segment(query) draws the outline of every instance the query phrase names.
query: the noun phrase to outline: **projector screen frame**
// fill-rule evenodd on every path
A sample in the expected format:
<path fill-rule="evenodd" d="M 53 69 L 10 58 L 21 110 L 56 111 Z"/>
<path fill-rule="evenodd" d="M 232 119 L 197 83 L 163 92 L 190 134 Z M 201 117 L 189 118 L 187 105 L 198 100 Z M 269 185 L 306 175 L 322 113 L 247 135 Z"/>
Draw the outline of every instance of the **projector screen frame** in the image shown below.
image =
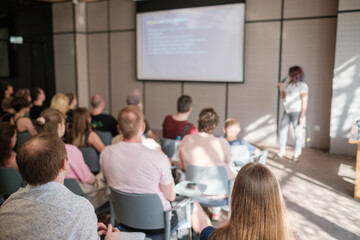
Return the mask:
<path fill-rule="evenodd" d="M 171 10 L 176 10 L 181 9 L 202 7 L 226 5 L 244 3 L 244 14 L 243 37 L 243 44 L 242 63 L 243 67 L 242 72 L 242 81 L 206 81 L 202 80 L 180 79 L 149 79 L 143 78 L 139 79 L 138 74 L 138 68 L 137 64 L 138 60 L 138 50 L 136 46 L 135 51 L 136 56 L 135 61 L 135 70 L 136 80 L 140 82 L 158 82 L 189 83 L 212 83 L 219 84 L 217 83 L 236 84 L 245 84 L 245 50 L 246 28 L 246 23 L 245 25 L 246 17 L 246 0 L 227 0 L 223 1 L 213 0 L 194 0 L 194 2 L 191 2 L 191 7 L 189 1 L 179 0 L 176 1 L 158 0 L 155 1 L 144 1 L 136 3 L 136 20 L 135 43 L 138 47 L 138 38 L 137 27 L 138 25 L 137 14 L 141 13 L 162 11 Z M 161 4 L 159 5 L 153 3 L 155 3 Z"/>

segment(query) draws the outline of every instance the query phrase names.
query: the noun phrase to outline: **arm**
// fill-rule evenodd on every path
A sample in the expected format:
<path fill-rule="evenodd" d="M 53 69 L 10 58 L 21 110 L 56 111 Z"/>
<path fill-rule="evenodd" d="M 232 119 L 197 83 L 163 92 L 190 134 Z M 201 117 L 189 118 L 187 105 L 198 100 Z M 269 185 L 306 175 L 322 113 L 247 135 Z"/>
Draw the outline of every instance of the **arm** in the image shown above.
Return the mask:
<path fill-rule="evenodd" d="M 286 94 L 285 93 L 283 87 L 284 89 L 284 84 L 280 82 L 278 83 L 279 91 L 281 99 L 285 99 Z"/>
<path fill-rule="evenodd" d="M 300 124 L 304 124 L 305 122 L 305 116 L 308 104 L 308 93 L 305 93 L 301 94 L 301 99 L 302 103 L 301 108 L 301 112 L 299 118 L 299 122 Z"/>
<path fill-rule="evenodd" d="M 150 128 L 146 134 L 147 136 L 153 139 L 157 142 L 159 142 L 159 139 L 151 129 Z"/>
<path fill-rule="evenodd" d="M 89 137 L 88 141 L 89 145 L 93 146 L 98 152 L 102 152 L 104 150 L 105 146 L 98 135 L 93 131 L 92 131 L 89 136 Z"/>
<path fill-rule="evenodd" d="M 163 194 L 166 199 L 170 201 L 174 201 L 176 196 L 174 186 L 174 182 L 170 183 L 172 184 L 165 185 L 159 184 L 160 188 L 160 190 Z"/>
<path fill-rule="evenodd" d="M 94 174 L 91 174 L 89 180 L 88 179 L 87 183 L 92 185 L 95 184 L 96 180 L 96 176 L 95 178 Z"/>

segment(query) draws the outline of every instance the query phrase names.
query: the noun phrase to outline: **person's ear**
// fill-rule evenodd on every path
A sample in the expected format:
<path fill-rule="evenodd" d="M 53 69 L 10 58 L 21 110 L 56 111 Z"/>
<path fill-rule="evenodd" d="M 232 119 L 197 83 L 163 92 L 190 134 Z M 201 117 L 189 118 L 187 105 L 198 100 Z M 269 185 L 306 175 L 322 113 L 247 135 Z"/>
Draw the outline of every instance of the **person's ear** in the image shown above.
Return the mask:
<path fill-rule="evenodd" d="M 141 132 L 144 132 L 146 127 L 145 122 L 145 120 L 142 124 L 141 130 L 143 131 Z"/>
<path fill-rule="evenodd" d="M 226 134 L 226 130 L 224 126 L 222 129 L 223 129 L 223 133 Z"/>
<path fill-rule="evenodd" d="M 62 170 L 67 172 L 69 169 L 69 164 L 67 159 L 63 159 L 62 162 Z"/>
<path fill-rule="evenodd" d="M 120 134 L 121 132 L 119 125 L 118 123 L 117 125 L 117 129 Z"/>
<path fill-rule="evenodd" d="M 192 111 L 192 107 L 191 106 L 188 112 L 189 112 L 189 115 Z"/>

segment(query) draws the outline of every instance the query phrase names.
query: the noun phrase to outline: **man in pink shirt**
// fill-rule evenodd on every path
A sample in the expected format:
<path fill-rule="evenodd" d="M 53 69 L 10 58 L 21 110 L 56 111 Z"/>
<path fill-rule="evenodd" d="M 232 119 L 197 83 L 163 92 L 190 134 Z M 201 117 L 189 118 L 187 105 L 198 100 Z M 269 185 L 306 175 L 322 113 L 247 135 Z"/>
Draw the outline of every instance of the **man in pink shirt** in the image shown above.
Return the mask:
<path fill-rule="evenodd" d="M 100 161 L 102 172 L 109 186 L 118 190 L 131 193 L 155 193 L 159 195 L 165 210 L 171 209 L 170 202 L 175 199 L 174 181 L 171 172 L 171 166 L 165 154 L 147 148 L 141 144 L 141 137 L 145 129 L 144 116 L 139 107 L 135 106 L 127 106 L 119 112 L 118 119 L 119 129 L 123 135 L 124 141 L 108 146 L 101 152 Z"/>

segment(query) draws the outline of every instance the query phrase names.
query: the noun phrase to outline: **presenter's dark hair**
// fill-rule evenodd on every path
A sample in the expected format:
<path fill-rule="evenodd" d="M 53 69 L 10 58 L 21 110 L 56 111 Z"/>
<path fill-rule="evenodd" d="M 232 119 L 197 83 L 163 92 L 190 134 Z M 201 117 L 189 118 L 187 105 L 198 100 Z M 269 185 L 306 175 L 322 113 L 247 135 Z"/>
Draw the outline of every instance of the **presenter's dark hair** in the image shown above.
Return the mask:
<path fill-rule="evenodd" d="M 216 111 L 212 108 L 204 108 L 200 113 L 198 119 L 198 128 L 200 132 L 204 132 L 207 133 L 212 134 L 219 123 L 219 117 Z"/>
<path fill-rule="evenodd" d="M 298 66 L 293 66 L 289 68 L 289 73 L 287 74 L 291 75 L 296 72 L 300 74 L 300 78 L 299 81 L 305 81 L 305 75 L 303 70 L 302 67 Z"/>
<path fill-rule="evenodd" d="M 185 113 L 189 111 L 192 105 L 192 100 L 190 96 L 186 95 L 183 95 L 179 97 L 177 103 L 177 111 L 180 113 Z"/>
<path fill-rule="evenodd" d="M 22 177 L 28 184 L 33 185 L 41 185 L 53 181 L 57 177 L 59 173 L 62 168 L 63 160 L 68 159 L 66 150 L 65 145 L 61 139 L 54 133 L 46 132 L 42 132 L 37 135 L 33 137 L 21 146 L 16 158 L 19 171 Z"/>
<path fill-rule="evenodd" d="M 39 95 L 41 94 L 41 90 L 43 89 L 40 88 L 35 88 L 32 90 L 31 97 L 33 101 L 36 101 L 37 100 Z"/>

